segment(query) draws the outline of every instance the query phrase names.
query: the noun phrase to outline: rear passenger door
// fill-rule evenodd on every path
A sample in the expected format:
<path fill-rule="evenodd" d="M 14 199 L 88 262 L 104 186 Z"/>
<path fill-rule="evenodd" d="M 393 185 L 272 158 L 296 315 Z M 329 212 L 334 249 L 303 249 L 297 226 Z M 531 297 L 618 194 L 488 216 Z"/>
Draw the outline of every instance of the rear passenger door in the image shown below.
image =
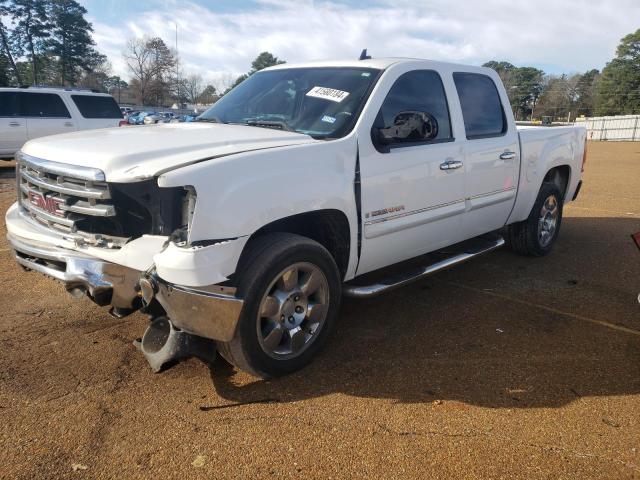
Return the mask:
<path fill-rule="evenodd" d="M 502 227 L 506 223 L 515 201 L 520 166 L 518 134 L 514 125 L 506 96 L 498 89 L 494 80 L 489 75 L 473 72 L 454 72 L 453 77 L 460 103 L 464 124 L 466 139 L 464 150 L 464 162 L 466 173 L 466 208 L 465 229 L 468 237 L 479 235 Z"/>
<path fill-rule="evenodd" d="M 0 93 L 0 156 L 11 156 L 20 149 L 26 140 L 26 124 L 25 119 L 20 113 L 19 91 L 11 92 L 4 91 Z"/>
<path fill-rule="evenodd" d="M 27 135 L 28 139 L 32 139 L 50 135 L 71 132 L 77 130 L 75 124 L 67 107 L 61 97 L 55 93 L 22 92 L 22 109 L 26 118 L 27 130 Z"/>

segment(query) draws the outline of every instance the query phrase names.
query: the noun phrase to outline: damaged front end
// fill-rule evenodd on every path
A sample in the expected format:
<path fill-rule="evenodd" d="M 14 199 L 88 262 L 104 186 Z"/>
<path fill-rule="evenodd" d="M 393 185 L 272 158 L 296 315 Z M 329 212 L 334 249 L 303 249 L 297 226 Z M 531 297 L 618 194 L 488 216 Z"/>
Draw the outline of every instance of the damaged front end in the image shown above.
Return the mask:
<path fill-rule="evenodd" d="M 155 272 L 144 272 L 61 248 L 34 242 L 8 235 L 9 242 L 15 252 L 16 261 L 25 269 L 36 271 L 61 281 L 69 293 L 76 297 L 86 296 L 101 306 L 111 306 L 110 314 L 120 318 L 138 310 L 149 315 L 150 322 L 141 340 L 134 342 L 145 356 L 154 372 L 160 372 L 163 366 L 185 357 L 195 356 L 207 362 L 214 361 L 217 341 L 230 341 L 233 337 L 244 301 L 235 296 L 235 288 L 215 286 L 196 288 L 172 284 L 159 278 Z"/>
<path fill-rule="evenodd" d="M 195 204 L 195 191 L 191 188 L 159 188 L 155 179 L 128 184 L 111 184 L 106 182 L 101 171 L 44 161 L 22 155 L 16 165 L 19 201 L 6 212 L 7 236 L 18 263 L 26 269 L 36 271 L 61 281 L 68 292 L 77 297 L 86 295 L 100 306 L 111 306 L 110 314 L 121 318 L 138 310 L 150 316 L 150 324 L 138 345 L 155 372 L 163 365 L 179 358 L 194 355 L 210 362 L 215 354 L 215 341 L 229 341 L 233 337 L 243 303 L 235 294 L 234 288 L 215 285 L 225 281 L 244 244 L 243 240 L 214 242 L 204 246 L 190 245 L 186 239 Z"/>

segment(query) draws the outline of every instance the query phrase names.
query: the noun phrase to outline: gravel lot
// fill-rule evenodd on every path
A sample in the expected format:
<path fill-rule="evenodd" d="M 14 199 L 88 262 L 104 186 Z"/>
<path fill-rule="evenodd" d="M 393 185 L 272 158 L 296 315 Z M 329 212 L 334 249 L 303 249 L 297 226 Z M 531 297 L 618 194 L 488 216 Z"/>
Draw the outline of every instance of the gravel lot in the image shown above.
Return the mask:
<path fill-rule="evenodd" d="M 73 300 L 54 280 L 19 270 L 4 238 L 3 218 L 0 252 L 0 478 L 358 478 L 640 478 L 640 255 L 629 236 L 640 229 L 640 143 L 590 143 L 585 185 L 577 202 L 567 207 L 559 243 L 551 255 L 541 259 L 522 258 L 503 249 L 403 289 L 369 301 L 345 300 L 336 335 L 313 365 L 294 375 L 273 381 L 259 381 L 226 365 L 220 358 L 211 368 L 196 359 L 183 362 L 161 374 L 153 374 L 130 342 L 143 332 L 147 319 L 138 313 L 120 321 L 87 300 Z M 4 212 L 14 199 L 13 164 L 0 163 L 0 210 Z"/>

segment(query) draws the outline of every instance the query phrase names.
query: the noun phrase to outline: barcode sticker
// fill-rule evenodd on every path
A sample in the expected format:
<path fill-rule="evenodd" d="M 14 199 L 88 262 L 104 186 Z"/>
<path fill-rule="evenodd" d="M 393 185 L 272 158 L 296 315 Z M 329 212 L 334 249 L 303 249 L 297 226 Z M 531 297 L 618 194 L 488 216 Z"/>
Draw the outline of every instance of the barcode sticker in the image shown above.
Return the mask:
<path fill-rule="evenodd" d="M 319 98 L 332 101 L 338 103 L 344 100 L 349 94 L 348 92 L 326 87 L 315 86 L 305 95 L 309 96 Z"/>

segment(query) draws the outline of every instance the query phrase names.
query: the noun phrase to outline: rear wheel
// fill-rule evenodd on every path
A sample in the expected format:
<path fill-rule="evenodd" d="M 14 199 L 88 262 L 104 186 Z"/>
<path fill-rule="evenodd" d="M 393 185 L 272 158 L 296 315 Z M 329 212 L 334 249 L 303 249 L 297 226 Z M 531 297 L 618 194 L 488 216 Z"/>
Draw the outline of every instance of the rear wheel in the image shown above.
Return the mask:
<path fill-rule="evenodd" d="M 544 182 L 529 216 L 526 220 L 507 226 L 507 240 L 512 249 L 519 254 L 531 256 L 543 256 L 550 252 L 558 236 L 562 220 L 562 194 L 556 183 Z"/>
<path fill-rule="evenodd" d="M 264 235 L 252 241 L 243 255 L 238 271 L 238 293 L 245 301 L 234 338 L 229 342 L 219 342 L 219 351 L 225 359 L 239 368 L 259 377 L 271 377 L 280 376 L 297 370 L 309 363 L 325 343 L 338 313 L 341 296 L 341 283 L 338 269 L 330 253 L 318 243 L 305 237 L 291 234 L 276 233 Z"/>

